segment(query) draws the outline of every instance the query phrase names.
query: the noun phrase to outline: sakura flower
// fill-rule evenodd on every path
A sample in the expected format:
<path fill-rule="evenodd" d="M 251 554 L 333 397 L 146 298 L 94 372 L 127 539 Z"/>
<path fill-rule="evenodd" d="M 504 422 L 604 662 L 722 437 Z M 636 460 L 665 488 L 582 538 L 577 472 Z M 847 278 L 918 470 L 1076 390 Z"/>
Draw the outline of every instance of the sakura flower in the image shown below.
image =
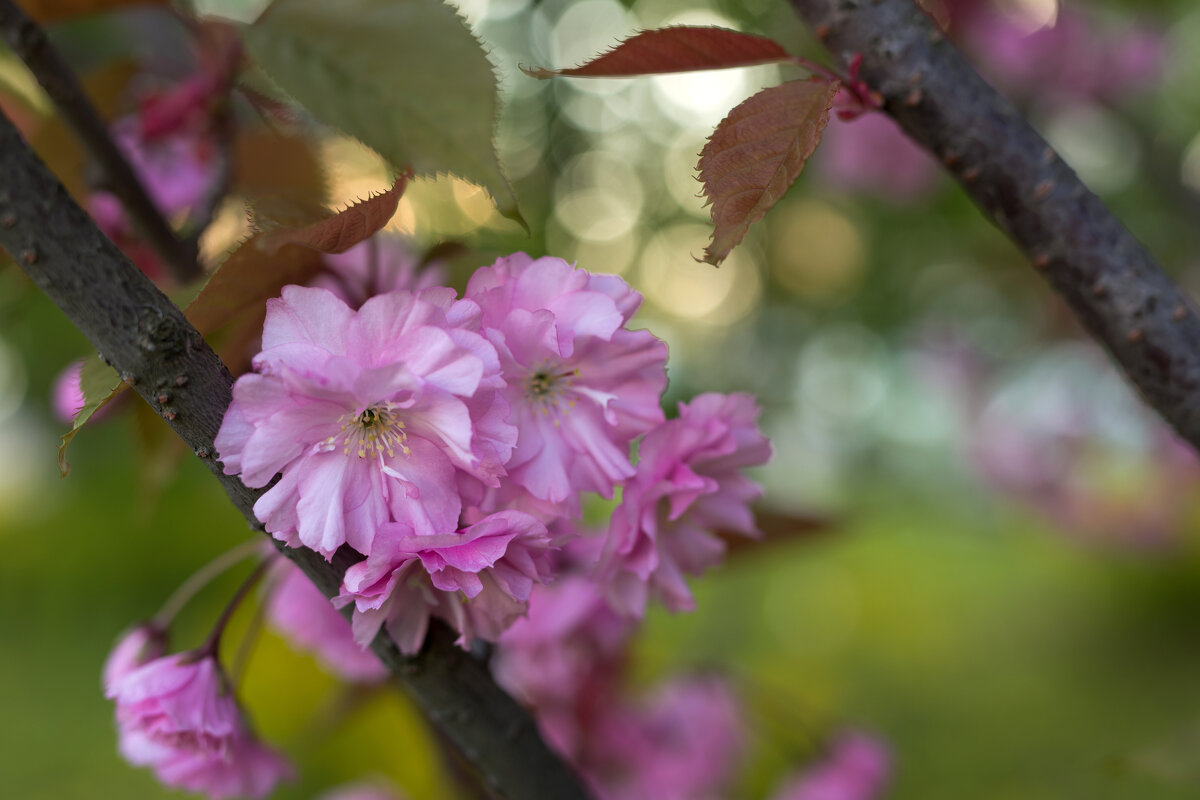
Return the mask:
<path fill-rule="evenodd" d="M 323 256 L 325 267 L 309 285 L 328 289 L 353 308 L 359 308 L 369 297 L 397 290 L 418 290 L 439 285 L 446 278 L 442 262 L 434 261 L 423 266 L 413 244 L 403 236 L 380 234 L 373 236 L 341 253 Z"/>
<path fill-rule="evenodd" d="M 729 797 L 728 786 L 744 750 L 745 728 L 737 700 L 726 684 L 715 678 L 693 678 L 674 682 L 661 688 L 644 704 L 611 706 L 599 715 L 586 741 L 584 753 L 576 763 L 601 800 L 645 800 L 649 798 L 670 798 L 674 800 L 714 800 Z"/>
<path fill-rule="evenodd" d="M 261 353 L 253 359 L 254 373 L 240 377 L 215 444 L 228 474 L 240 474 L 245 485 L 263 488 L 279 473 L 281 479 L 259 499 L 253 510 L 269 531 L 289 545 L 306 545 L 329 558 L 344 543 L 367 555 L 382 523 L 396 521 L 420 535 L 456 530 L 462 505 L 456 483 L 459 472 L 487 485 L 495 485 L 514 444 L 516 430 L 503 421 L 507 407 L 497 390 L 503 386 L 495 349 L 470 327 L 477 324 L 479 309 L 472 301 L 456 301 L 452 290 L 399 291 L 373 297 L 356 312 L 326 289 L 290 286 L 268 304 Z"/>
<path fill-rule="evenodd" d="M 838 129 L 830 133 L 817 153 L 817 169 L 831 188 L 838 190 L 867 191 L 875 193 L 898 204 L 910 204 L 926 195 L 938 179 L 940 167 L 926 152 L 905 136 L 891 118 L 879 113 L 869 113 L 850 121 L 837 120 L 832 123 Z"/>
<path fill-rule="evenodd" d="M 533 709 L 544 740 L 568 758 L 581 753 L 590 734 L 590 723 L 619 701 L 619 678 L 626 661 L 627 646 L 634 627 L 634 621 L 613 611 L 594 582 L 579 574 L 556 580 L 554 584 L 534 587 L 527 613 L 501 635 L 490 666 L 498 683 L 521 703 Z"/>
<path fill-rule="evenodd" d="M 347 680 L 359 682 L 380 682 L 388 673 L 372 653 L 363 649 L 354 641 L 349 621 L 336 611 L 330 602 L 292 562 L 281 559 L 278 563 L 278 577 L 266 605 L 267 620 L 295 646 L 313 652 L 326 670 Z"/>
<path fill-rule="evenodd" d="M 286 759 L 242 729 L 229 738 L 222 752 L 169 746 L 154 740 L 139 731 L 125 732 L 121 744 L 121 753 L 132 764 L 150 767 L 164 785 L 204 794 L 214 800 L 245 797 L 260 798 L 268 796 L 280 781 L 294 777 L 294 769 Z"/>
<path fill-rule="evenodd" d="M 162 656 L 166 648 L 166 632 L 156 624 L 148 622 L 139 625 L 123 634 L 105 662 L 102 675 L 102 683 L 107 694 L 123 678 L 141 666 Z"/>
<path fill-rule="evenodd" d="M 501 637 L 492 664 L 493 671 L 502 686 L 525 704 L 542 708 L 555 704 L 571 704 L 585 685 L 596 683 L 596 673 L 617 671 L 633 628 L 632 620 L 613 612 L 593 581 L 581 576 L 570 576 L 547 586 L 536 586 L 530 598 L 528 614 L 514 623 Z"/>
<path fill-rule="evenodd" d="M 142 129 L 137 118 L 127 117 L 115 123 L 112 129 L 113 138 L 142 182 L 156 207 L 169 220 L 176 219 L 201 203 L 215 177 L 210 140 L 193 132 L 185 131 L 151 140 Z M 92 193 L 88 200 L 88 208 L 98 225 L 130 258 L 148 276 L 155 279 L 163 278 L 163 268 L 156 253 L 141 237 L 130 222 L 119 200 L 108 191 L 100 190 Z"/>
<path fill-rule="evenodd" d="M 321 795 L 317 800 L 402 800 L 405 796 L 382 782 L 362 782 L 337 787 Z"/>
<path fill-rule="evenodd" d="M 123 730 L 139 731 L 154 741 L 216 751 L 224 748 L 226 740 L 240 728 L 242 716 L 213 657 L 196 658 L 193 653 L 180 653 L 153 660 L 130 672 L 107 689 L 106 696 L 115 700 L 117 721 Z"/>
<path fill-rule="evenodd" d="M 749 536 L 757 535 L 750 504 L 762 494 L 761 488 L 742 474 L 744 468 L 765 463 L 771 455 L 771 445 L 755 425 L 759 411 L 751 395 L 704 394 L 679 407 L 679 416 L 648 433 L 641 442 L 636 476 L 626 484 L 621 505 L 614 511 L 601 571 L 610 581 L 610 602 L 622 612 L 639 616 L 645 608 L 648 591 L 653 590 L 672 611 L 689 610 L 695 605 L 683 574 L 697 574 L 720 561 L 726 548 L 715 531 L 727 531 Z"/>
<path fill-rule="evenodd" d="M 204 792 L 215 798 L 265 795 L 291 769 L 283 759 L 252 736 L 215 657 L 182 653 L 153 660 L 119 677 L 105 690 L 108 697 L 115 700 L 121 752 L 132 764 L 152 767 L 163 784 Z"/>
<path fill-rule="evenodd" d="M 61 371 L 54 381 L 52 389 L 52 406 L 56 417 L 63 423 L 70 424 L 87 402 L 81 388 L 80 379 L 83 362 L 77 360 Z"/>
<path fill-rule="evenodd" d="M 431 616 L 440 617 L 461 634 L 457 643 L 466 648 L 477 636 L 493 641 L 524 611 L 534 583 L 542 582 L 551 574 L 547 554 L 550 542 L 545 526 L 528 514 L 504 510 L 459 531 L 420 535 L 404 524 L 391 523 L 381 526 L 369 558 L 347 569 L 337 605 L 355 604 L 352 622 L 355 640 L 365 648 L 384 626 L 403 653 L 417 653 L 425 637 Z"/>
<path fill-rule="evenodd" d="M 876 738 L 861 732 L 848 732 L 837 739 L 824 759 L 803 774 L 790 781 L 774 796 L 772 800 L 870 800 L 881 797 L 887 782 L 890 769 L 890 757 L 886 746 Z"/>
<path fill-rule="evenodd" d="M 1013 8 L 1003 8 L 994 3 L 980 6 L 964 16 L 961 33 L 964 42 L 974 53 L 988 76 L 1008 92 L 1029 96 L 1055 95 L 1055 103 L 1092 100 L 1120 101 L 1153 86 L 1163 75 L 1169 59 L 1166 37 L 1142 19 L 1126 18 L 1120 26 L 1105 25 L 1099 15 L 1087 12 L 1085 4 L 1065 5 L 1058 9 L 1053 21 L 1042 26 Z"/>
<path fill-rule="evenodd" d="M 510 480 L 540 500 L 563 504 L 574 513 L 579 491 L 595 491 L 611 498 L 615 485 L 634 475 L 627 454 L 631 440 L 663 420 L 658 400 L 665 386 L 666 345 L 645 331 L 625 329 L 642 297 L 617 276 L 592 275 L 553 257 L 534 259 L 519 252 L 474 273 L 465 294 L 481 305 L 483 331 L 499 353 L 507 388 L 503 391 L 510 407 L 509 421 L 519 427 L 519 440 L 507 466 Z"/>

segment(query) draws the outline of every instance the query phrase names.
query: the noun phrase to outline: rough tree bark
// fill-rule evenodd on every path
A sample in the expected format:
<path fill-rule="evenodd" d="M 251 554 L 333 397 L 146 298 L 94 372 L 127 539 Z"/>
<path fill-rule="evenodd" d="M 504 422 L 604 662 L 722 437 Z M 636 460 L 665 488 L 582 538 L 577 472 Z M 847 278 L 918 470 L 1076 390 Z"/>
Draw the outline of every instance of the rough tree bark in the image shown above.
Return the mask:
<path fill-rule="evenodd" d="M 1143 397 L 1182 437 L 1200 451 L 1200 318 L 1192 301 L 1167 277 L 1141 245 L 1017 111 L 974 71 L 928 16 L 910 0 L 791 0 L 792 5 L 845 70 L 853 58 L 862 55 L 859 77 L 883 97 L 884 109 L 912 139 L 937 157 L 993 222 L 1023 250 L 1035 267 L 1067 303 L 1086 329 L 1109 353 Z"/>
<path fill-rule="evenodd" d="M 180 310 L 114 246 L 31 150 L 8 119 L 0 113 L 0 245 L 68 317 L 128 383 L 152 406 L 207 466 L 254 530 L 263 531 L 251 508 L 263 491 L 248 488 L 237 478 L 223 474 L 212 445 L 231 397 L 232 375 Z M 587 798 L 587 794 L 572 771 L 541 742 L 534 720 L 493 682 L 486 665 L 456 647 L 448 627 L 435 625 L 421 653 L 411 658 L 403 656 L 384 632 L 377 637 L 371 648 L 444 735 L 474 768 L 485 789 L 500 798 Z M 312 550 L 281 548 L 328 597 L 337 593 L 344 571 L 357 557 L 344 549 L 330 564 Z"/>

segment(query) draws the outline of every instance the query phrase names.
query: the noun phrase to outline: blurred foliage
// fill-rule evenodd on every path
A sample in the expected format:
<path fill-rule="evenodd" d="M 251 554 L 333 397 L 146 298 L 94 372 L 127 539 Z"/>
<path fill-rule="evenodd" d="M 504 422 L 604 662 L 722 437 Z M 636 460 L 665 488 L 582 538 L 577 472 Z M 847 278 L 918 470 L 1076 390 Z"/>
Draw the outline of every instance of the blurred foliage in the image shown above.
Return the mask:
<path fill-rule="evenodd" d="M 770 35 L 796 52 L 821 57 L 785 3 L 756 0 L 681 4 L 664 0 L 463 0 L 462 9 L 490 50 L 503 93 L 498 149 L 533 235 L 498 214 L 481 188 L 453 179 L 414 181 L 390 226 L 429 244 L 456 238 L 475 250 L 454 260 L 454 278 L 506 251 L 552 252 L 592 270 L 620 273 L 647 295 L 640 321 L 671 344 L 669 402 L 705 391 L 747 390 L 759 394 L 778 456 L 761 475 L 774 508 L 830 516 L 835 524 L 821 535 L 739 552 L 727 568 L 694 583 L 700 610 L 691 615 L 652 614 L 638 653 L 638 675 L 648 685 L 680 667 L 732 673 L 746 700 L 755 744 L 738 796 L 763 797 L 837 727 L 851 723 L 880 733 L 896 751 L 894 798 L 1190 798 L 1200 793 L 1200 557 L 1193 467 L 1175 458 L 1163 433 L 1106 366 L 1088 366 L 1092 348 L 1034 271 L 937 170 L 893 149 L 886 120 L 833 123 L 806 174 L 719 271 L 693 261 L 711 233 L 693 172 L 703 140 L 728 109 L 761 87 L 801 73 L 771 66 L 724 73 L 614 81 L 533 81 L 516 64 L 572 66 L 639 28 L 676 22 L 721 24 Z M 86 429 L 72 447 L 73 475 L 58 479 L 53 450 L 62 428 L 48 409 L 54 375 L 89 349 L 57 311 L 11 267 L 0 269 L 0 536 L 7 554 L 0 564 L 0 769 L 7 796 L 26 798 L 160 797 L 154 779 L 115 758 L 110 705 L 99 692 L 99 668 L 116 634 L 153 610 L 199 565 L 245 537 L 246 527 L 198 463 L 161 456 L 151 481 L 131 441 L 161 452 L 154 419 L 126 414 Z M 1200 91 L 1200 11 L 1184 0 L 1062 4 L 1059 13 L 1083 15 L 1113 42 L 1136 25 L 1152 32 L 1163 66 L 1153 79 L 1119 94 L 1064 94 L 1047 85 L 1016 92 L 1034 122 L 1179 281 L 1200 288 Z M 348 693 L 269 634 L 254 649 L 243 690 L 257 726 L 302 763 L 302 780 L 277 796 L 304 798 L 365 772 L 389 775 L 414 798 L 452 797 L 450 774 L 408 703 L 391 691 L 383 703 Z M 54 31 L 84 73 L 100 72 L 132 54 L 166 76 L 182 73 L 179 24 L 155 11 L 132 11 L 65 24 Z M 322 142 L 300 179 L 334 209 L 387 184 L 383 160 L 351 141 L 302 121 Z M 0 105 L 44 120 L 49 110 L 11 58 L 0 58 Z M 239 575 L 214 585 L 186 615 L 178 644 L 198 642 Z M 216 259 L 247 233 L 239 202 L 224 207 L 204 252 Z M 1017 440 L 1033 442 L 1015 472 L 1051 476 L 1028 491 L 999 478 Z M 250 21 L 262 3 L 211 0 L 194 5 Z M 980 432 L 994 418 L 1002 421 L 1000 449 Z M 1017 411 L 996 417 L 1005 397 Z M 882 151 L 884 170 L 867 169 Z"/>

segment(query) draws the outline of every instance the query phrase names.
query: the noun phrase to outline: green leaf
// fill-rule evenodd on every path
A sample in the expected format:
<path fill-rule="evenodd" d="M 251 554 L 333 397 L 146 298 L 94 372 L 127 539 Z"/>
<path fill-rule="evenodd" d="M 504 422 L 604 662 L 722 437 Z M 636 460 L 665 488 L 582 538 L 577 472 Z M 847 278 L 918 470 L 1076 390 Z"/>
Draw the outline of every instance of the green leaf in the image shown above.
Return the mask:
<path fill-rule="evenodd" d="M 74 417 L 72 429 L 62 436 L 58 452 L 58 463 L 62 477 L 66 477 L 70 470 L 70 465 L 66 458 L 66 449 L 74 437 L 91 418 L 98 411 L 118 396 L 127 386 L 120 378 L 114 369 L 103 362 L 98 355 L 94 355 L 83 362 L 78 381 L 86 403 Z"/>
<path fill-rule="evenodd" d="M 422 176 L 450 173 L 485 187 L 504 214 L 522 223 L 513 191 L 501 169 L 492 140 L 498 109 L 496 77 L 483 49 L 457 12 L 438 0 L 275 0 L 255 23 L 245 29 L 245 41 L 250 54 L 275 83 L 320 120 L 355 137 L 378 152 L 398 170 L 409 167 Z"/>

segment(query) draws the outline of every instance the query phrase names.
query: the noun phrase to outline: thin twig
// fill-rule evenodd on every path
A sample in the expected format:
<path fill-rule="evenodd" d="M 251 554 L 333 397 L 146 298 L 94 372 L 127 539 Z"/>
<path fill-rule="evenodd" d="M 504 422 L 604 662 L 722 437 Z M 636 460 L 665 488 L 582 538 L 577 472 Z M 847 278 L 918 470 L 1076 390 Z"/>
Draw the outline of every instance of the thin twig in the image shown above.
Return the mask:
<path fill-rule="evenodd" d="M 261 560 L 254 569 L 243 581 L 232 597 L 227 603 L 214 625 L 205 643 L 201 645 L 197 652 L 207 655 L 217 656 L 224 632 L 237 609 L 266 573 L 267 569 L 277 555 L 272 555 Z"/>
<path fill-rule="evenodd" d="M 0 244 L 145 401 L 155 409 L 213 474 L 253 530 L 264 530 L 252 511 L 255 501 L 267 490 L 248 488 L 235 477 L 224 474 L 212 444 L 231 399 L 233 378 L 210 347 L 174 304 L 114 246 L 22 139 L 14 124 L 0 115 Z M 570 768 L 542 742 L 533 718 L 495 684 L 486 666 L 453 644 L 456 636 L 444 623 L 433 624 L 423 649 L 414 657 L 403 656 L 384 630 L 376 638 L 371 648 L 418 705 L 476 769 L 481 782 L 498 798 L 572 800 L 589 796 Z M 361 557 L 344 547 L 330 563 L 313 550 L 276 545 L 329 598 L 338 592 L 346 568 Z"/>
<path fill-rule="evenodd" d="M 119 199 L 131 218 L 179 284 L 186 284 L 202 275 L 195 245 L 181 240 L 159 210 L 123 154 L 112 139 L 107 125 L 86 95 L 80 83 L 63 57 L 49 41 L 43 29 L 12 0 L 0 0 L 0 34 L 33 74 L 104 173 L 107 188 Z"/>
<path fill-rule="evenodd" d="M 263 545 L 258 539 L 242 543 L 219 555 L 188 577 L 171 595 L 153 619 L 157 625 L 164 628 L 168 627 L 178 613 L 196 594 L 213 580 L 237 564 L 254 554 L 262 551 Z"/>
<path fill-rule="evenodd" d="M 882 96 L 885 110 L 907 135 L 938 158 L 991 220 L 1017 244 L 1121 369 L 1147 402 L 1186 440 L 1200 450 L 1200 318 L 1192 300 L 1169 279 L 1143 247 L 1036 132 L 1011 103 L 986 84 L 923 11 L 909 0 L 791 0 L 792 5 L 842 66 L 861 56 L 859 78 Z"/>

